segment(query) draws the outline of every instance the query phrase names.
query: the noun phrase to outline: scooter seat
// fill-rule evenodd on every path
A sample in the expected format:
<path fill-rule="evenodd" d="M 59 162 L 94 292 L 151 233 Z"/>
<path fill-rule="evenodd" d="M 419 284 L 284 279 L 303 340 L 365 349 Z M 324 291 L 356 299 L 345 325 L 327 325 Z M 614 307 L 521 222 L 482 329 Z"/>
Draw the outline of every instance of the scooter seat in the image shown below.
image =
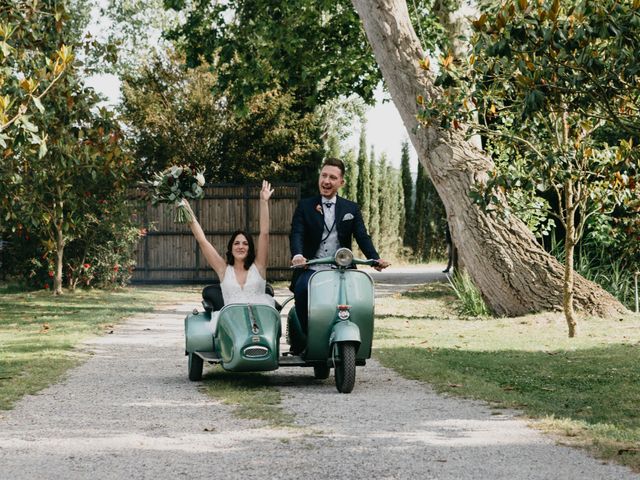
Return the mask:
<path fill-rule="evenodd" d="M 224 304 L 220 283 L 216 283 L 205 287 L 202 292 L 203 299 L 202 304 L 206 312 L 218 311 L 222 309 Z M 268 282 L 265 289 L 265 293 L 273 297 L 274 297 L 274 289 Z M 278 311 L 282 311 L 282 307 L 276 300 L 275 307 Z"/>

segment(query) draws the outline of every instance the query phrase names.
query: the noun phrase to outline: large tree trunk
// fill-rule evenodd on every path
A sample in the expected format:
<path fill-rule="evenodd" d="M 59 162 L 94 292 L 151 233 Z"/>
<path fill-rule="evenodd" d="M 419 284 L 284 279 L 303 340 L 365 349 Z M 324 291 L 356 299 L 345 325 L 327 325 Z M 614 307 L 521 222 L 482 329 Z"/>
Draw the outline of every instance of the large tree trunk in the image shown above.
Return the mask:
<path fill-rule="evenodd" d="M 563 305 L 563 266 L 542 249 L 526 226 L 515 218 L 484 214 L 472 201 L 468 193 L 475 182 L 482 181 L 493 167 L 491 159 L 464 139 L 463 133 L 446 131 L 419 125 L 417 118 L 418 110 L 417 97 L 435 98 L 439 96 L 430 73 L 420 69 L 418 61 L 426 57 L 410 22 L 405 0 L 352 0 L 360 18 L 392 98 L 401 116 L 420 161 L 427 171 L 445 206 L 452 235 L 455 239 L 459 257 L 490 306 L 496 313 L 512 316 L 543 310 L 561 310 Z M 591 313 L 605 316 L 625 311 L 624 307 L 608 293 L 596 285 L 577 275 L 574 296 L 576 307 Z"/>

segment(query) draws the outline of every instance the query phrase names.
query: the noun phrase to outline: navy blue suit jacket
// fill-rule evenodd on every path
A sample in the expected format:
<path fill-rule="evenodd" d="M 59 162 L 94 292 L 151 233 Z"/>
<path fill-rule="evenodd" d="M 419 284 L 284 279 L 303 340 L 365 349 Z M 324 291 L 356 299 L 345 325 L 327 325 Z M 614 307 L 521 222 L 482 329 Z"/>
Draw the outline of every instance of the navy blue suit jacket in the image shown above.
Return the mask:
<path fill-rule="evenodd" d="M 293 216 L 290 237 L 290 247 L 292 257 L 301 253 L 306 259 L 312 259 L 319 248 L 323 233 L 324 218 L 321 206 L 321 195 L 302 199 L 298 204 Z M 336 200 L 336 225 L 340 247 L 352 248 L 352 239 L 355 238 L 359 247 L 368 259 L 379 259 L 379 256 L 366 229 L 359 206 L 356 203 L 338 196 Z"/>

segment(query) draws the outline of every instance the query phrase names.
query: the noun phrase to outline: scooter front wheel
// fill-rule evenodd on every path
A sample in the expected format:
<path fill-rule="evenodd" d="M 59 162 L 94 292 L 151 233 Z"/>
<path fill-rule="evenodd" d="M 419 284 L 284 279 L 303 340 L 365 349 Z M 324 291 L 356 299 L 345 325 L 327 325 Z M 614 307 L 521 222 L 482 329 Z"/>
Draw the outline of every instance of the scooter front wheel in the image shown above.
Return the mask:
<path fill-rule="evenodd" d="M 199 356 L 192 352 L 188 353 L 188 376 L 189 380 L 194 381 L 199 381 L 202 379 L 203 367 L 203 359 Z"/>
<path fill-rule="evenodd" d="M 335 366 L 335 382 L 337 390 L 341 393 L 351 393 L 355 385 L 356 369 L 356 365 L 355 361 L 356 357 L 356 346 L 354 343 L 346 342 L 341 342 L 334 345 L 337 350 L 337 354 L 338 360 Z"/>

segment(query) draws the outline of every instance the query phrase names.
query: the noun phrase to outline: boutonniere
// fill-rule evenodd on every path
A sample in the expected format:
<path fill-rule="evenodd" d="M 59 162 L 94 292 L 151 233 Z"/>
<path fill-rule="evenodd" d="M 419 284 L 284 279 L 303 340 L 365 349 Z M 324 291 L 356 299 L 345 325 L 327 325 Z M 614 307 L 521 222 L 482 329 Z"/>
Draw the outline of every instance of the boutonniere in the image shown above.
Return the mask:
<path fill-rule="evenodd" d="M 322 216 L 323 214 L 322 208 L 320 204 L 317 204 L 315 208 L 317 212 L 321 214 Z"/>

